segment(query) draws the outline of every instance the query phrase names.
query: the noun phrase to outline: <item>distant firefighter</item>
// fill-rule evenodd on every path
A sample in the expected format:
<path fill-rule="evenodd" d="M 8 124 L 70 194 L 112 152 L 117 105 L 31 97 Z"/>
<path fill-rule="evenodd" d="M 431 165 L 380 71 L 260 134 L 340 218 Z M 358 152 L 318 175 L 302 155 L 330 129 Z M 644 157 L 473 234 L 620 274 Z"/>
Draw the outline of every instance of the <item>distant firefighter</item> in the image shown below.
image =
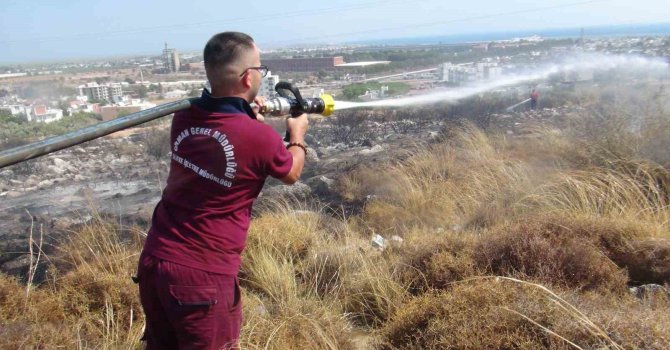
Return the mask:
<path fill-rule="evenodd" d="M 531 104 L 530 105 L 531 109 L 534 110 L 537 108 L 537 104 L 539 96 L 539 94 L 536 89 L 533 89 L 530 95 L 530 100 Z"/>

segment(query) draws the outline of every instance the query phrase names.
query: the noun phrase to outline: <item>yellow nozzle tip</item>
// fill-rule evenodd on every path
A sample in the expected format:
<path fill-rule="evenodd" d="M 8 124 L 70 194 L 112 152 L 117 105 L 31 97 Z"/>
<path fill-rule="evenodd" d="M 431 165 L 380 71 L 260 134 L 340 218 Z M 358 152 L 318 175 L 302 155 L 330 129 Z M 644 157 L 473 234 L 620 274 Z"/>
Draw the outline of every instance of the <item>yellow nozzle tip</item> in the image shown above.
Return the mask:
<path fill-rule="evenodd" d="M 322 113 L 323 116 L 330 116 L 333 112 L 335 108 L 335 105 L 333 97 L 329 94 L 323 94 L 319 97 L 324 101 L 324 110 Z"/>

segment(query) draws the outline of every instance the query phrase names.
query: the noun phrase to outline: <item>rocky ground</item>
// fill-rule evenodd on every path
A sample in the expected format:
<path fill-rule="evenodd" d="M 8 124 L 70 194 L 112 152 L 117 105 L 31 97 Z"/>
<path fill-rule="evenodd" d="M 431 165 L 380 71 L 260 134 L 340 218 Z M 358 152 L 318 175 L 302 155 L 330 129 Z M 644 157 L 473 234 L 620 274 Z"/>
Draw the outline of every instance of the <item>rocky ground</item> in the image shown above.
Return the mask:
<path fill-rule="evenodd" d="M 92 209 L 114 217 L 124 224 L 138 224 L 144 228 L 149 223 L 153 209 L 159 199 L 167 174 L 169 155 L 157 159 L 146 151 L 142 135 L 147 129 L 138 128 L 134 133 L 125 132 L 121 137 L 113 135 L 64 150 L 22 164 L 0 169 L 0 271 L 25 278 L 28 268 L 28 243 L 32 232 L 33 239 L 38 241 L 42 231 L 44 238 L 42 248 L 47 255 L 72 227 L 88 220 Z M 260 210 L 275 199 L 287 197 L 308 204 L 316 202 L 355 213 L 364 201 L 353 203 L 344 201 L 338 196 L 337 181 L 341 176 L 360 164 L 372 165 L 398 159 L 407 149 L 437 139 L 448 122 L 444 120 L 432 120 L 419 123 L 411 120 L 380 121 L 374 117 L 352 126 L 342 125 L 325 119 L 311 123 L 310 135 L 307 140 L 309 146 L 308 163 L 303 173 L 302 180 L 292 186 L 284 186 L 277 180 L 269 180 L 254 209 Z M 494 124 L 510 135 L 524 134 L 529 122 L 556 118 L 565 112 L 556 108 L 537 111 L 493 115 Z M 333 129 L 355 127 L 355 131 L 344 136 Z"/>

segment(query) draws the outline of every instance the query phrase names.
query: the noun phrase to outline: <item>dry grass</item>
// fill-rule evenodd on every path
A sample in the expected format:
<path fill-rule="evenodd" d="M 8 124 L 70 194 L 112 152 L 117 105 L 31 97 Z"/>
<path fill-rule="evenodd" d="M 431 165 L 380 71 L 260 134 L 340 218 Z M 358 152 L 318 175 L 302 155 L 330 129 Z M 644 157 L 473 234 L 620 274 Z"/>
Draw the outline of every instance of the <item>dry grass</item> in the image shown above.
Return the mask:
<path fill-rule="evenodd" d="M 8 348 L 49 348 L 58 346 L 65 348 L 118 348 L 139 348 L 139 338 L 144 323 L 136 287 L 129 278 L 135 271 L 137 254 L 141 242 L 135 230 L 126 231 L 93 212 L 93 219 L 72 232 L 50 259 L 54 264 L 47 274 L 47 280 L 27 295 L 18 295 L 15 288 L 21 288 L 17 282 L 3 276 L 0 301 L 1 310 L 7 310 L 0 315 L 0 320 L 5 326 L 0 329 L 3 339 L 2 346 Z"/>
<path fill-rule="evenodd" d="M 370 250 L 366 241 L 350 230 L 349 225 L 342 225 L 341 232 L 321 226 L 330 222 L 317 213 L 284 209 L 264 216 L 255 221 L 249 235 L 249 244 L 245 252 L 242 274 L 246 286 L 278 305 L 290 308 L 297 304 L 315 299 L 340 309 L 350 320 L 372 325 L 387 319 L 403 301 L 406 289 L 394 280 L 393 272 L 375 252 Z"/>
<path fill-rule="evenodd" d="M 636 164 L 629 163 L 622 165 L 611 165 L 619 170 L 599 169 L 558 174 L 553 181 L 541 187 L 524 199 L 523 205 L 538 206 L 537 210 L 557 212 L 557 211 L 602 217 L 625 218 L 631 221 L 641 220 L 646 222 L 658 224 L 656 229 L 659 233 L 667 232 L 667 225 L 670 220 L 670 206 L 667 183 L 670 178 L 670 173 L 658 167 L 650 168 L 646 163 Z"/>
<path fill-rule="evenodd" d="M 404 304 L 407 294 L 407 287 L 397 280 L 396 273 L 384 260 L 361 256 L 358 270 L 343 277 L 342 289 L 338 295 L 345 311 L 351 315 L 358 325 L 367 326 L 377 326 L 385 321 Z"/>
<path fill-rule="evenodd" d="M 623 119 L 602 130 L 600 114 L 590 117 L 583 112 L 563 118 L 576 130 L 529 126 L 530 135 L 513 139 L 466 126 L 449 134 L 444 140 L 395 163 L 377 168 L 359 168 L 338 181 L 342 196 L 354 203 L 365 203 L 362 215 L 349 218 L 333 217 L 320 210 L 286 202 L 271 205 L 251 225 L 241 273 L 244 298 L 243 349 L 619 349 L 623 348 L 670 349 L 670 301 L 662 294 L 639 300 L 629 294 L 627 287 L 651 282 L 667 286 L 670 281 L 670 172 L 656 162 L 640 159 L 654 142 L 639 137 L 650 133 L 630 134 Z M 122 227 L 94 212 L 93 220 L 75 229 L 60 246 L 58 253 L 46 258 L 52 263 L 47 280 L 26 294 L 24 285 L 0 275 L 0 335 L 2 348 L 140 348 L 139 338 L 143 323 L 136 287 L 130 280 L 143 239 L 139 231 Z M 369 241 L 374 233 L 384 236 L 389 244 L 382 250 L 374 249 Z M 607 134 L 590 139 L 596 129 Z"/>
<path fill-rule="evenodd" d="M 641 324 L 636 327 L 638 333 L 631 337 L 631 324 L 623 318 L 623 314 L 616 304 L 622 302 L 637 314 L 658 315 L 670 311 L 670 303 L 665 301 L 653 306 L 637 303 L 629 297 L 616 297 L 591 294 L 583 297 L 571 292 L 564 292 L 562 297 L 540 285 L 504 278 L 486 278 L 470 280 L 455 284 L 448 291 L 424 294 L 415 298 L 396 314 L 383 330 L 382 349 L 584 349 L 663 348 L 669 344 L 670 340 L 656 325 L 668 326 L 666 320 L 652 321 L 655 325 Z M 584 309 L 595 306 L 595 312 L 581 312 L 577 305 Z M 578 302 L 576 306 L 565 299 L 573 299 Z"/>
<path fill-rule="evenodd" d="M 442 289 L 451 283 L 472 276 L 482 274 L 473 257 L 477 239 L 474 235 L 448 232 L 436 232 L 416 230 L 405 235 L 404 244 L 391 247 L 386 253 L 397 271 L 397 278 L 402 285 L 408 286 L 411 293 L 417 295 L 435 289 Z"/>
<path fill-rule="evenodd" d="M 244 325 L 242 331 L 241 347 L 245 349 L 344 349 L 351 348 L 351 337 L 352 329 L 345 315 L 342 314 L 337 306 L 322 301 L 316 298 L 294 297 L 283 299 L 279 305 L 273 301 L 254 294 L 244 293 Z"/>
<path fill-rule="evenodd" d="M 615 256 L 618 249 L 625 249 L 622 242 L 628 242 L 626 235 L 630 234 L 627 227 L 620 231 L 616 225 L 608 222 L 576 222 L 572 219 L 554 218 L 542 218 L 509 226 L 503 226 L 488 234 L 489 238 L 480 242 L 474 254 L 478 265 L 486 268 L 491 273 L 495 275 L 514 276 L 526 279 L 530 278 L 557 285 L 562 285 L 576 289 L 601 289 L 622 292 L 626 290 L 628 278 L 625 270 L 612 261 L 611 256 Z"/>
<path fill-rule="evenodd" d="M 421 151 L 411 157 L 405 162 L 394 165 L 382 173 L 375 176 L 376 184 L 366 184 L 365 191 L 352 189 L 357 180 L 346 180 L 347 189 L 350 193 L 371 194 L 380 199 L 367 205 L 364 220 L 372 231 L 382 234 L 400 234 L 416 228 L 423 229 L 440 228 L 447 231 L 455 226 L 492 224 L 491 220 L 495 220 L 490 214 L 495 211 L 500 216 L 507 210 L 507 206 L 515 201 L 518 193 L 531 184 L 527 171 L 521 162 L 510 159 L 496 149 L 494 140 L 488 138 L 482 131 L 468 125 L 457 137 L 445 143 L 435 145 Z M 352 176 L 354 179 L 363 177 L 355 172 Z"/>

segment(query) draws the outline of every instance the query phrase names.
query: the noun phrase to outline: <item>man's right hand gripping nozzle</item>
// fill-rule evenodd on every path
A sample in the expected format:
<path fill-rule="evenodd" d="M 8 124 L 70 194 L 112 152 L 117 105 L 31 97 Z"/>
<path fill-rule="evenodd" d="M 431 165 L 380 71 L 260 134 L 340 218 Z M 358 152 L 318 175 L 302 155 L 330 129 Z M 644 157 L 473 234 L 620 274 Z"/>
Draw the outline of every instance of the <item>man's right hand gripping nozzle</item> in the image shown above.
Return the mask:
<path fill-rule="evenodd" d="M 289 142 L 295 142 L 304 143 L 305 134 L 307 133 L 309 123 L 306 114 L 302 114 L 295 117 L 287 118 L 286 126 L 289 137 Z"/>

